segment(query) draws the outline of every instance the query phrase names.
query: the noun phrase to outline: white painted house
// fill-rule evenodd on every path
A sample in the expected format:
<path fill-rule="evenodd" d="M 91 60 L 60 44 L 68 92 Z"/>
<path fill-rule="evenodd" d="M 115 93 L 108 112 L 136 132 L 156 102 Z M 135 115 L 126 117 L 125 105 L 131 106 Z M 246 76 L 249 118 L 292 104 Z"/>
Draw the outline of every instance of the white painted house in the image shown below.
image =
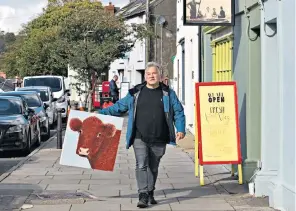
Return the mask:
<path fill-rule="evenodd" d="M 125 58 L 116 60 L 110 65 L 109 76 L 109 81 L 113 78 L 114 74 L 119 76 L 118 86 L 120 87 L 120 82 L 129 82 L 131 87 L 143 82 L 144 80 L 144 73 L 146 61 L 145 56 L 145 41 L 137 41 L 134 46 L 132 50 L 128 53 L 127 53 Z M 143 3 L 136 4 L 136 3 L 130 3 L 119 12 L 115 15 L 120 15 L 124 12 L 125 19 L 126 24 L 130 25 L 131 24 L 143 24 L 146 22 L 146 18 L 145 14 L 142 10 Z"/>
<path fill-rule="evenodd" d="M 194 135 L 194 129 L 195 121 L 194 117 L 195 99 L 195 82 L 198 82 L 198 27 L 192 26 L 183 26 L 183 0 L 177 0 L 177 34 L 176 44 L 177 52 L 176 57 L 174 61 L 174 82 L 173 87 L 177 94 L 184 107 L 186 118 L 186 128 Z"/>

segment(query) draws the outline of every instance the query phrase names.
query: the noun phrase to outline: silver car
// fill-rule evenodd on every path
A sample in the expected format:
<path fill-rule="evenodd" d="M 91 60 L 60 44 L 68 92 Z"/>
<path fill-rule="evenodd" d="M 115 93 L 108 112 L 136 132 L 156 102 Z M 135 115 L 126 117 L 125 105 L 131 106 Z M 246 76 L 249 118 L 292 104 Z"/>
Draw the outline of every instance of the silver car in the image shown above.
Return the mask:
<path fill-rule="evenodd" d="M 49 123 L 51 128 L 52 128 L 56 125 L 57 119 L 57 114 L 56 101 L 58 100 L 53 97 L 53 93 L 50 87 L 44 86 L 28 86 L 30 87 L 26 87 L 16 88 L 16 91 L 36 91 L 39 95 L 41 99 L 45 106 L 46 112 L 49 118 Z"/>

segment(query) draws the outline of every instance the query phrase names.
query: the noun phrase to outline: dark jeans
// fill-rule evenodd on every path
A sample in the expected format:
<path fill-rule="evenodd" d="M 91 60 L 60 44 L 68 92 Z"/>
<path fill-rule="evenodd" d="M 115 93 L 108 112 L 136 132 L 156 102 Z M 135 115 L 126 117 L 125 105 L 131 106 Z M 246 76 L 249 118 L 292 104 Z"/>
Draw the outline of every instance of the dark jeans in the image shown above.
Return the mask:
<path fill-rule="evenodd" d="M 135 139 L 133 146 L 135 152 L 136 164 L 136 177 L 138 188 L 138 192 L 141 193 L 147 193 L 150 191 L 154 191 L 155 189 L 155 184 L 157 179 L 158 173 L 159 164 L 161 159 L 165 153 L 166 149 L 166 144 L 149 144 L 144 142 L 140 139 Z"/>

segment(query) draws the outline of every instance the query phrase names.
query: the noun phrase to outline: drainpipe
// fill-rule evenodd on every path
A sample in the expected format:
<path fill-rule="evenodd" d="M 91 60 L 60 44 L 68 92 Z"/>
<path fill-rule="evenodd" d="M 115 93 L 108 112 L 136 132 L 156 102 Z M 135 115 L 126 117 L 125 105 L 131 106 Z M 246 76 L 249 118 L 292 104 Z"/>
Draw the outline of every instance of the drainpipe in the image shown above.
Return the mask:
<path fill-rule="evenodd" d="M 150 13 L 149 8 L 150 0 L 146 0 L 146 21 L 147 27 L 150 26 Z M 150 37 L 147 37 L 146 40 L 146 64 L 149 62 L 149 58 L 150 58 L 149 54 L 150 46 Z"/>

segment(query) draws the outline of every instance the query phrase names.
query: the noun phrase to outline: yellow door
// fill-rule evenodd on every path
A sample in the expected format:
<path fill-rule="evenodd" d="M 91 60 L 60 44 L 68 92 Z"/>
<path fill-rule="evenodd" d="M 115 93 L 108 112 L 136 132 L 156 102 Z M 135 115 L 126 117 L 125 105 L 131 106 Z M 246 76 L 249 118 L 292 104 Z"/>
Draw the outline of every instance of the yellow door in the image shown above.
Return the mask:
<path fill-rule="evenodd" d="M 212 50 L 213 70 L 213 81 L 219 82 L 228 81 L 232 81 L 232 67 L 233 47 L 233 41 L 228 39 L 225 39 L 220 41 L 212 43 Z"/>

